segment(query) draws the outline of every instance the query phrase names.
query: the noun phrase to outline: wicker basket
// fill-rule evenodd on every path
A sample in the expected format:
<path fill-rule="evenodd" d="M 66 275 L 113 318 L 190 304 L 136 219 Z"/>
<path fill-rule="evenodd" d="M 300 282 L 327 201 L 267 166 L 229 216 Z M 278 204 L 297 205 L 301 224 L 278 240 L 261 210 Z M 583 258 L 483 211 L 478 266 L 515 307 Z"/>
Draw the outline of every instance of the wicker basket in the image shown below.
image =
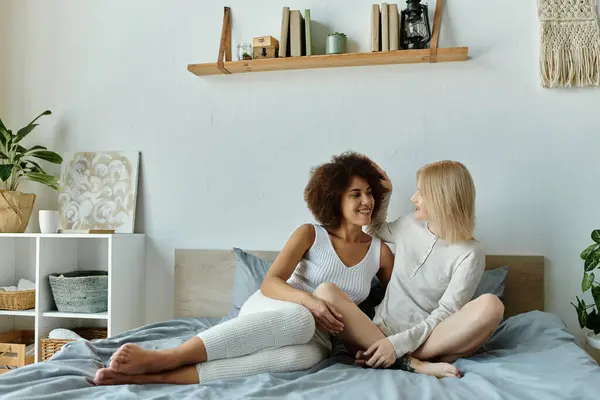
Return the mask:
<path fill-rule="evenodd" d="M 0 292 L 0 309 L 5 310 L 26 310 L 35 308 L 35 290 L 23 290 L 25 291 L 4 292 Z"/>
<path fill-rule="evenodd" d="M 49 281 L 58 311 L 63 312 L 86 313 L 98 313 L 108 311 L 108 273 L 104 271 L 76 271 L 62 274 L 56 273 L 49 275 Z"/>
<path fill-rule="evenodd" d="M 24 330 L 2 333 L 0 335 L 0 359 L 2 359 L 2 365 L 0 365 L 0 374 L 9 372 L 14 368 L 22 367 L 34 363 L 34 354 L 27 355 L 26 347 L 34 343 L 34 331 Z"/>
<path fill-rule="evenodd" d="M 75 340 L 43 338 L 45 339 L 41 339 L 41 360 L 45 361 L 51 358 L 56 353 L 66 344 Z M 105 339 L 107 338 L 107 328 L 78 328 L 72 330 L 83 338 L 88 340 Z"/>

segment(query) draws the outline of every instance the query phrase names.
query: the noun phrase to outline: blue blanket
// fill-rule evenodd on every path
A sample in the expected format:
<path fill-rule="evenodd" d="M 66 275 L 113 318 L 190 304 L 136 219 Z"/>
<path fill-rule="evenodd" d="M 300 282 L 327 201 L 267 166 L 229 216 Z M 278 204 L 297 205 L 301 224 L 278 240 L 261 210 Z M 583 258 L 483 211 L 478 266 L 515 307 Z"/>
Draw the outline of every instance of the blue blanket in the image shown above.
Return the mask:
<path fill-rule="evenodd" d="M 0 398 L 4 400 L 13 399 L 164 399 L 168 398 L 191 399 L 305 398 L 338 400 L 342 398 L 381 399 L 519 399 L 544 400 L 559 399 L 596 400 L 600 391 L 600 367 L 579 346 L 558 317 L 550 313 L 531 312 L 510 318 L 503 323 L 486 346 L 486 352 L 470 358 L 457 360 L 456 366 L 465 374 L 462 378 L 437 379 L 432 377 L 393 370 L 381 370 L 365 369 L 345 364 L 349 359 L 342 354 L 336 354 L 308 371 L 289 373 L 267 374 L 195 385 L 94 386 L 92 380 L 97 370 L 105 365 L 119 346 L 127 342 L 137 343 L 145 347 L 158 349 L 176 346 L 219 321 L 202 318 L 182 319 L 148 325 L 96 343 L 81 341 L 69 343 L 49 361 L 26 366 L 0 376 Z"/>

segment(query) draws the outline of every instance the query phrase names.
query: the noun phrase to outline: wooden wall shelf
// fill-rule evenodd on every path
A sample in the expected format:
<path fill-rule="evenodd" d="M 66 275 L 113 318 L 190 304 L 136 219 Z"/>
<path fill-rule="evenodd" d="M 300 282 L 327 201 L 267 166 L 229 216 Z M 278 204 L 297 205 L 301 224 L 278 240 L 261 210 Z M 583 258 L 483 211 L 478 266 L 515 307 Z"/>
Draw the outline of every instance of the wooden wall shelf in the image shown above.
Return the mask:
<path fill-rule="evenodd" d="M 323 55 L 245 60 L 241 61 L 231 61 L 231 11 L 229 7 L 224 7 L 224 14 L 218 58 L 216 62 L 188 65 L 188 71 L 198 76 L 271 71 L 343 67 L 422 63 L 450 62 L 467 61 L 469 56 L 467 47 L 438 48 L 442 12 L 443 0 L 437 0 L 433 25 L 432 36 L 429 49 L 415 50 L 405 50 Z"/>
<path fill-rule="evenodd" d="M 430 49 L 422 50 L 405 50 L 380 52 L 353 53 L 330 55 L 320 55 L 297 57 L 293 57 L 224 62 L 223 67 L 231 74 L 237 73 L 260 72 L 286 70 L 308 69 L 342 67 L 421 63 L 427 63 L 432 62 Z M 437 48 L 437 62 L 451 62 L 466 61 L 468 57 L 468 47 L 458 47 L 456 48 Z M 188 65 L 188 70 L 197 76 L 218 75 L 225 73 L 219 67 L 217 63 L 192 64 Z"/>

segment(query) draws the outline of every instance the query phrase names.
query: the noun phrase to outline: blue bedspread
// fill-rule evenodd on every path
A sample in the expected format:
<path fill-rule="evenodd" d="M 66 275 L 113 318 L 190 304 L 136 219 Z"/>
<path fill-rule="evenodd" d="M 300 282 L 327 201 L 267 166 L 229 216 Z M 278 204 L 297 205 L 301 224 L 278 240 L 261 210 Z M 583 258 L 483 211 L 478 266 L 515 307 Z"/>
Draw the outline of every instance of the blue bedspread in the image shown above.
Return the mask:
<path fill-rule="evenodd" d="M 170 399 L 259 399 L 301 398 L 338 400 L 343 398 L 356 399 L 515 399 L 547 400 L 558 399 L 596 400 L 600 391 L 600 367 L 577 344 L 560 319 L 551 313 L 531 312 L 507 319 L 499 328 L 486 347 L 486 352 L 468 359 L 457 360 L 456 366 L 464 373 L 464 377 L 439 380 L 428 376 L 407 373 L 402 371 L 364 369 L 340 363 L 345 358 L 339 355 L 326 360 L 309 371 L 261 375 L 197 385 L 179 386 L 175 385 L 113 386 L 95 387 L 92 382 L 95 372 L 104 365 L 115 350 L 123 343 L 133 342 L 149 348 L 167 348 L 180 344 L 201 330 L 213 325 L 217 321 L 200 318 L 176 320 L 148 325 L 96 343 L 81 341 L 68 344 L 50 361 L 27 366 L 0 376 L 0 399 Z"/>

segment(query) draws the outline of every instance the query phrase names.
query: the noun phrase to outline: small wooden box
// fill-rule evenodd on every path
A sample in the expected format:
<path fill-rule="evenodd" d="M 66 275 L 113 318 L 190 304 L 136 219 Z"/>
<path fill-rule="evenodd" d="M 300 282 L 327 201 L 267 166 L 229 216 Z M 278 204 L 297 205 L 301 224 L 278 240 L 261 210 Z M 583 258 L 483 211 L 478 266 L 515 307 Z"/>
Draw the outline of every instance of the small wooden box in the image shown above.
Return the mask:
<path fill-rule="evenodd" d="M 279 43 L 276 39 L 271 36 L 262 36 L 253 38 L 253 59 L 270 58 L 276 58 L 278 55 Z"/>
<path fill-rule="evenodd" d="M 24 330 L 26 331 L 18 331 L 8 332 L 0 334 L 0 374 L 2 374 L 10 371 L 14 368 L 22 367 L 34 363 L 34 354 L 27 355 L 27 346 L 28 346 L 34 343 L 34 331 Z"/>

